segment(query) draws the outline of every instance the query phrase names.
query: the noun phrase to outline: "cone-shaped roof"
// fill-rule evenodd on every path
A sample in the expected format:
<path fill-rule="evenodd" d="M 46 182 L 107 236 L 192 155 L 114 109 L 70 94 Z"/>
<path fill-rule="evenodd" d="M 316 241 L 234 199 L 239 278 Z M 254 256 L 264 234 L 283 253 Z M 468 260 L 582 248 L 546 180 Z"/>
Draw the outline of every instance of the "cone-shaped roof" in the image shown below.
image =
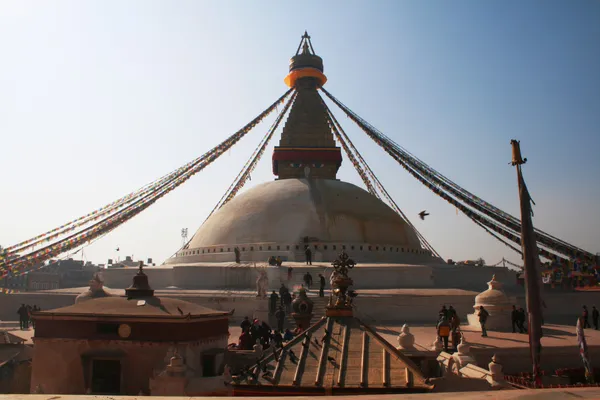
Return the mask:
<path fill-rule="evenodd" d="M 371 390 L 391 392 L 412 391 L 425 391 L 431 389 L 421 371 L 410 359 L 384 339 L 370 327 L 355 317 L 324 317 L 314 325 L 287 343 L 281 348 L 271 352 L 250 369 L 250 374 L 239 378 L 234 387 L 234 392 L 286 391 L 294 387 L 297 391 L 312 390 L 367 391 Z"/>
<path fill-rule="evenodd" d="M 250 369 L 244 376 L 238 377 L 234 391 L 257 394 L 268 391 L 281 391 L 312 392 L 325 391 L 325 393 L 359 391 L 363 393 L 371 391 L 385 392 L 424 391 L 431 389 L 419 368 L 406 356 L 383 338 L 373 329 L 352 315 L 351 311 L 352 301 L 348 294 L 352 281 L 348 276 L 348 271 L 355 266 L 355 262 L 344 251 L 332 264 L 335 270 L 332 280 L 332 296 L 338 299 L 329 305 L 326 315 L 315 324 L 278 349 L 274 346 L 271 352 Z"/>

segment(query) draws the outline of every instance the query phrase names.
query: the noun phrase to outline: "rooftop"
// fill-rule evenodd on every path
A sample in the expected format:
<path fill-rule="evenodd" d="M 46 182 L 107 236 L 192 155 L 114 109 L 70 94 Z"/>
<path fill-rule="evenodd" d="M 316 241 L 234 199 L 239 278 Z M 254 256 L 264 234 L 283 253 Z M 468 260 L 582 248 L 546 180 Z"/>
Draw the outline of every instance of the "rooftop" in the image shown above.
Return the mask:
<path fill-rule="evenodd" d="M 160 298 L 152 296 L 153 297 L 137 298 L 129 299 L 125 297 L 108 297 L 95 299 L 88 301 L 57 309 L 38 312 L 33 314 L 40 317 L 51 316 L 124 316 L 132 317 L 134 316 L 147 317 L 166 317 L 180 319 L 191 317 L 206 317 L 227 316 L 230 312 L 219 311 L 198 305 L 185 301 L 172 298 Z"/>
<path fill-rule="evenodd" d="M 270 387 L 287 388 L 304 388 L 385 389 L 408 389 L 407 379 L 414 382 L 413 389 L 429 390 L 430 386 L 424 383 L 425 378 L 417 366 L 367 325 L 353 317 L 324 317 L 306 331 L 289 342 L 278 351 L 268 355 L 252 368 L 249 375 L 240 378 L 234 390 L 246 388 L 250 390 L 257 384 L 263 389 Z"/>

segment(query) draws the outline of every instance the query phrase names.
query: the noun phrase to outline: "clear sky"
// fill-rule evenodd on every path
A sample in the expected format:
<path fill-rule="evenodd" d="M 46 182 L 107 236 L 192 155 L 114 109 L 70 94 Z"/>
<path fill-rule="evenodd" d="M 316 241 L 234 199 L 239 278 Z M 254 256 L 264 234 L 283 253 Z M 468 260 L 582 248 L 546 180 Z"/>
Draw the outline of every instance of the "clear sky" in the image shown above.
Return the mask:
<path fill-rule="evenodd" d="M 518 197 L 514 167 L 510 167 L 510 139 L 520 139 L 524 156 L 529 159 L 523 170 L 536 205 L 534 225 L 594 253 L 600 250 L 600 1 L 328 1 L 281 2 L 277 1 L 43 1 L 6 0 L 0 2 L 0 211 L 0 245 L 7 246 L 36 235 L 100 207 L 199 156 L 250 121 L 286 90 L 283 80 L 302 33 L 307 28 L 317 53 L 323 57 L 330 91 L 362 117 L 455 182 L 518 217 Z M 219 160 L 140 215 L 85 249 L 85 258 L 100 263 L 119 254 L 162 261 L 179 248 L 181 227 L 194 232 L 223 194 L 272 122 L 272 116 Z M 462 259 L 482 257 L 494 264 L 504 256 L 516 263 L 520 258 L 414 179 L 338 111 L 337 117 L 392 196 L 444 258 Z M 247 187 L 272 179 L 269 148 Z M 348 160 L 344 161 L 339 178 L 363 186 Z M 423 222 L 416 215 L 424 208 L 432 214 Z"/>

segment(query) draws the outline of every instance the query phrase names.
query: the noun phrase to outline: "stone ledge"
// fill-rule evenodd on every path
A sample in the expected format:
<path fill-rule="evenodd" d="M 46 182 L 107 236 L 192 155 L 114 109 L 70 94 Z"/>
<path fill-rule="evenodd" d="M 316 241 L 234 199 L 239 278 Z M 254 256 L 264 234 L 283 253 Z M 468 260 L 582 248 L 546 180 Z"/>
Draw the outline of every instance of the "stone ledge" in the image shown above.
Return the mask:
<path fill-rule="evenodd" d="M 595 388 L 583 388 L 522 390 L 463 392 L 455 392 L 416 394 L 402 394 L 402 400 L 433 400 L 441 397 L 445 400 L 476 400 L 484 398 L 492 398 L 496 400 L 539 399 L 550 398 L 557 400 L 578 398 L 579 399 L 600 399 L 600 387 Z M 83 400 L 140 400 L 150 398 L 146 396 L 114 396 L 56 395 L 2 394 L 0 400 Z M 369 395 L 357 397 L 345 396 L 323 396 L 322 399 L 339 400 L 397 400 L 399 395 Z M 192 397 L 152 396 L 151 398 L 155 400 L 215 400 L 215 397 Z M 283 397 L 292 400 L 305 400 L 307 397 Z M 261 400 L 265 397 L 245 397 L 246 400 Z"/>

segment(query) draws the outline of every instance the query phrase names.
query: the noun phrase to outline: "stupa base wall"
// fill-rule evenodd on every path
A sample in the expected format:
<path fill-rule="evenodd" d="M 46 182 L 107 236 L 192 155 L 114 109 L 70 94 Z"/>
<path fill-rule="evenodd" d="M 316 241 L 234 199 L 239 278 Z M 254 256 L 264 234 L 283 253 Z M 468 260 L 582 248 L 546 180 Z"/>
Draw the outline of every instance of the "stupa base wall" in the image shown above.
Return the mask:
<path fill-rule="evenodd" d="M 303 283 L 303 276 L 308 272 L 312 275 L 314 284 L 318 286 L 318 273 L 323 274 L 328 280 L 332 270 L 330 263 L 315 263 L 311 266 L 301 263 L 286 263 L 281 267 L 266 266 L 262 263 L 245 262 L 240 264 L 228 263 L 182 264 L 145 268 L 154 289 L 165 289 L 173 286 L 182 289 L 237 290 L 254 290 L 259 271 L 266 270 L 269 281 L 269 289 L 278 289 L 283 282 L 287 286 L 299 285 Z M 413 264 L 360 263 L 351 273 L 356 285 L 356 289 L 448 288 L 454 288 L 481 291 L 494 274 L 503 284 L 506 292 L 519 292 L 523 289 L 517 285 L 515 272 L 504 268 L 491 267 L 457 266 L 442 264 L 423 265 Z M 129 286 L 133 277 L 137 272 L 137 268 L 115 268 L 102 271 L 105 286 L 122 289 Z M 288 266 L 293 268 L 291 279 L 288 279 Z"/>

